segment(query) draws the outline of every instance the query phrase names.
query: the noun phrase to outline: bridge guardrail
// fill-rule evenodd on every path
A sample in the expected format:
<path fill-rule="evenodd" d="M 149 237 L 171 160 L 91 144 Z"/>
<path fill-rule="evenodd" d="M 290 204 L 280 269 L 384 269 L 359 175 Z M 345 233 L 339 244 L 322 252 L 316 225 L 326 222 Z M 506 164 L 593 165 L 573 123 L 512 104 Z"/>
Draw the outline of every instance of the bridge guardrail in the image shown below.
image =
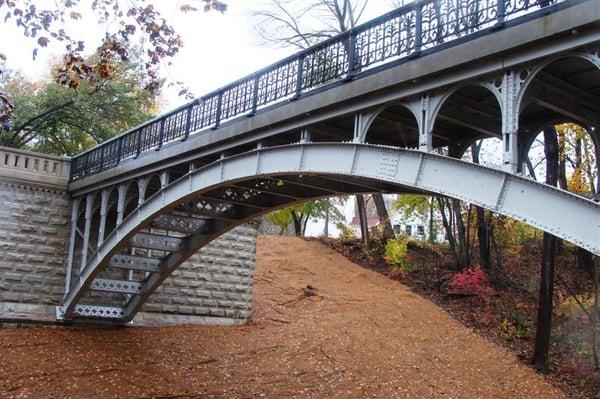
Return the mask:
<path fill-rule="evenodd" d="M 402 7 L 298 53 L 165 114 L 153 119 L 74 157 L 72 161 L 70 179 L 73 181 L 115 166 L 126 159 L 139 156 L 143 152 L 154 149 L 159 150 L 165 143 L 187 139 L 189 135 L 210 128 L 215 129 L 222 123 L 241 116 L 251 116 L 258 111 L 352 79 L 380 67 L 390 67 L 401 61 L 438 49 L 450 43 L 459 43 L 461 39 L 474 38 L 475 34 L 502 27 L 509 23 L 517 23 L 542 13 L 549 13 L 560 7 L 578 3 L 583 0 L 420 0 Z"/>

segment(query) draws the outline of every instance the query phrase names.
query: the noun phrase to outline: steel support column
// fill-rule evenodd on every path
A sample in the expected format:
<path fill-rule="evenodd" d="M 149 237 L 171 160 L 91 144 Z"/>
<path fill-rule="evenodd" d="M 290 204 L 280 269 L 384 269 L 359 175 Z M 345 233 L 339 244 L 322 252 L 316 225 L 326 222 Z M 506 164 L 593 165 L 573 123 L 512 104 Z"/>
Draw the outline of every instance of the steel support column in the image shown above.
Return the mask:
<path fill-rule="evenodd" d="M 105 232 L 106 220 L 108 208 L 108 203 L 110 192 L 108 189 L 104 189 L 101 193 L 100 215 L 100 219 L 98 232 L 97 247 L 101 245 L 104 240 Z"/>
<path fill-rule="evenodd" d="M 517 98 L 520 90 L 521 82 L 515 71 L 509 70 L 504 73 L 500 89 L 502 106 L 501 108 L 502 114 L 503 165 L 502 167 L 506 172 L 517 173 L 519 164 L 518 147 L 519 111 Z"/>
<path fill-rule="evenodd" d="M 93 208 L 93 204 L 95 196 L 95 193 L 91 193 L 86 195 L 86 205 L 84 218 L 85 220 L 83 236 L 83 243 L 81 253 L 81 261 L 79 270 L 81 271 L 85 266 L 87 262 L 87 258 L 89 246 L 90 231 L 91 225 L 91 219 Z"/>
<path fill-rule="evenodd" d="M 433 126 L 435 121 L 431 120 L 430 109 L 430 99 L 429 94 L 426 94 L 421 97 L 421 111 L 419 117 L 419 150 L 425 152 L 432 152 L 433 148 L 432 134 Z"/>
<path fill-rule="evenodd" d="M 126 198 L 127 186 L 126 184 L 122 184 L 118 186 L 117 212 L 117 215 L 116 226 L 120 225 L 124 217 L 125 205 Z"/>
<path fill-rule="evenodd" d="M 69 292 L 71 283 L 71 279 L 73 263 L 76 236 L 78 216 L 81 199 L 80 197 L 73 199 L 71 219 L 71 226 L 69 243 L 67 261 L 65 283 L 65 295 Z"/>

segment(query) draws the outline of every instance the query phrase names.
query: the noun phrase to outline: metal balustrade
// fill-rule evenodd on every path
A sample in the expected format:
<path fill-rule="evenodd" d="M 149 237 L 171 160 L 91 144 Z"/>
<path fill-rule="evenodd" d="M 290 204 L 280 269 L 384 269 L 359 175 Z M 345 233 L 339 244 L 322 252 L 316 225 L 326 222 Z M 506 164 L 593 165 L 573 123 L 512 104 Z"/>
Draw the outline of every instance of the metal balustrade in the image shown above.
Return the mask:
<path fill-rule="evenodd" d="M 132 129 L 73 158 L 71 166 L 71 182 L 113 167 L 126 159 L 139 156 L 142 152 L 160 149 L 165 143 L 187 139 L 190 135 L 209 128 L 215 129 L 224 122 L 242 116 L 252 116 L 259 110 L 278 105 L 352 79 L 356 79 L 383 68 L 388 68 L 408 59 L 477 37 L 491 30 L 522 22 L 573 4 L 577 4 L 582 0 L 423 0 L 404 6 L 285 59 L 220 89 Z"/>

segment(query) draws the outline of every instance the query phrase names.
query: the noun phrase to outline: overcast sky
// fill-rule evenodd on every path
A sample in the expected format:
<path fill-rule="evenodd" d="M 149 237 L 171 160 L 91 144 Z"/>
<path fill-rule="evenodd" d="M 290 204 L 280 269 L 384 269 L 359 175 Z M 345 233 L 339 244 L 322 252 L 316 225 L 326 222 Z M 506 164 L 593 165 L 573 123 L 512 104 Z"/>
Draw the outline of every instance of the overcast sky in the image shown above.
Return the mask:
<path fill-rule="evenodd" d="M 172 66 L 163 66 L 163 72 L 170 81 L 182 81 L 195 95 L 200 96 L 296 52 L 292 49 L 270 48 L 259 45 L 254 29 L 252 10 L 259 8 L 261 0 L 225 0 L 229 9 L 223 14 L 212 12 L 183 13 L 178 11 L 178 4 L 185 4 L 184 0 L 155 0 L 153 3 L 176 29 L 183 39 L 184 47 L 174 59 Z M 64 45 L 52 41 L 49 47 L 41 50 L 36 61 L 32 60 L 33 42 L 23 36 L 12 23 L 0 23 L 0 35 L 3 39 L 1 51 L 7 56 L 7 67 L 20 70 L 27 78 L 35 80 L 47 75 L 51 62 L 64 53 Z M 93 17 L 82 8 L 83 19 L 76 21 L 69 21 L 69 33 L 76 37 L 82 37 L 86 43 L 86 48 L 89 53 L 96 48 L 107 27 L 98 25 Z M 392 8 L 390 0 L 370 0 L 363 22 L 384 13 Z M 175 88 L 170 90 L 165 88 L 163 92 L 165 100 L 161 108 L 163 112 L 185 101 L 177 96 Z"/>

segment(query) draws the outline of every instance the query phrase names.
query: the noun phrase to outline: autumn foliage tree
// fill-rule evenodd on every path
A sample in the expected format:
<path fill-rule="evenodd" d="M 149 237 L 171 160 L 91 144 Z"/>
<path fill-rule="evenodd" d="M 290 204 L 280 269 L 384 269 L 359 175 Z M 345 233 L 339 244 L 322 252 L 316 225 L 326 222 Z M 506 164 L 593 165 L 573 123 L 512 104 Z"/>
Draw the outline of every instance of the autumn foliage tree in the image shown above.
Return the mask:
<path fill-rule="evenodd" d="M 35 61 L 40 50 L 53 42 L 64 44 L 64 59 L 53 75 L 56 83 L 76 89 L 83 80 L 93 85 L 104 80 L 110 80 L 116 73 L 118 63 L 128 62 L 134 56 L 139 60 L 144 72 L 143 88 L 151 92 L 156 92 L 160 86 L 159 68 L 179 51 L 183 44 L 180 36 L 154 6 L 145 0 L 133 0 L 125 2 L 118 0 L 95 0 L 83 2 L 79 0 L 59 0 L 51 2 L 39 0 L 0 0 L 0 18 L 7 23 L 13 23 L 32 43 L 32 56 Z M 85 56 L 86 44 L 82 39 L 69 33 L 67 26 L 73 21 L 81 19 L 83 14 L 90 11 L 98 24 L 106 26 L 106 32 L 95 52 L 98 57 L 91 58 Z M 225 11 L 226 5 L 218 0 L 190 0 L 189 4 L 179 4 L 179 9 L 183 12 L 195 11 L 199 9 Z M 14 108 L 10 96 L 0 91 L 0 123 L 4 130 L 10 130 Z M 131 46 L 135 38 L 139 45 Z M 5 60 L 7 56 L 0 54 L 0 59 Z M 187 94 L 186 90 L 182 89 L 181 94 Z M 0 75 L 6 72 L 0 69 Z"/>
<path fill-rule="evenodd" d="M 143 68 L 133 62 L 121 62 L 115 64 L 111 79 L 104 79 L 94 82 L 83 80 L 75 87 L 71 87 L 57 83 L 52 75 L 47 79 L 29 83 L 17 72 L 7 71 L 4 79 L 0 79 L 0 89 L 10 97 L 14 105 L 11 128 L 7 131 L 0 131 L 0 145 L 21 148 L 26 147 L 42 152 L 63 155 L 73 155 L 98 144 L 113 136 L 147 120 L 157 111 L 157 95 L 143 87 Z"/>

